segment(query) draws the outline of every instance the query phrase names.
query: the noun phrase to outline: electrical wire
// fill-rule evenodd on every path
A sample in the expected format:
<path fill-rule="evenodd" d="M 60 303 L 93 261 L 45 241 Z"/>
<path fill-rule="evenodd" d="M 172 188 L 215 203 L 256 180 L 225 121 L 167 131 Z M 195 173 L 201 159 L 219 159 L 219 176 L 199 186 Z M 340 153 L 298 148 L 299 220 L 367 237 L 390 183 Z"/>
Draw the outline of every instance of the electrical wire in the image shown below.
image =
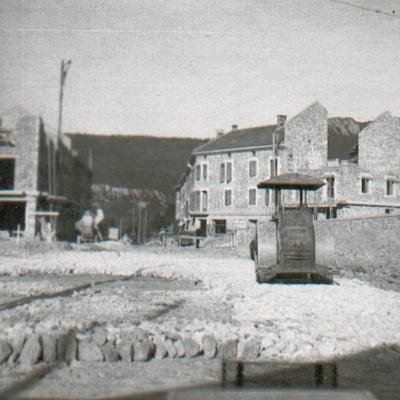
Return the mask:
<path fill-rule="evenodd" d="M 400 15 L 396 14 L 396 10 L 392 10 L 392 13 L 384 11 L 379 9 L 375 9 L 360 5 L 352 3 L 347 1 L 341 0 L 328 0 L 334 3 L 336 3 L 348 6 L 365 11 L 370 12 L 372 12 L 378 15 L 383 15 L 398 18 L 400 18 Z"/>

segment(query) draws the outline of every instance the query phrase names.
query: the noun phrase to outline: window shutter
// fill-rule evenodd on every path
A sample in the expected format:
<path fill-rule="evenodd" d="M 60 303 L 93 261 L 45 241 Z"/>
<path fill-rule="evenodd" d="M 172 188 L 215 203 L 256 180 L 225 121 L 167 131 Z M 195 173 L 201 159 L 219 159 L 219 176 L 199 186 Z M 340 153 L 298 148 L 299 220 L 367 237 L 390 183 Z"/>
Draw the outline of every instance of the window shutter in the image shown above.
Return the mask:
<path fill-rule="evenodd" d="M 256 205 L 256 189 L 250 189 L 249 192 L 249 205 Z"/>
<path fill-rule="evenodd" d="M 269 206 L 270 202 L 270 191 L 271 190 L 267 189 L 265 191 L 265 205 L 268 206 Z"/>
<path fill-rule="evenodd" d="M 225 165 L 226 164 L 222 163 L 220 165 L 220 181 L 222 184 L 225 180 Z"/>
<path fill-rule="evenodd" d="M 226 176 L 227 183 L 231 182 L 232 180 L 232 162 L 228 162 L 226 166 L 227 170 L 226 172 L 227 178 Z"/>
<path fill-rule="evenodd" d="M 230 190 L 225 190 L 225 206 L 230 206 L 232 203 L 232 191 Z"/>
<path fill-rule="evenodd" d="M 200 165 L 196 165 L 196 180 L 199 181 L 201 177 L 201 167 Z"/>
<path fill-rule="evenodd" d="M 208 176 L 208 166 L 207 164 L 203 164 L 203 180 L 207 180 Z"/>
<path fill-rule="evenodd" d="M 255 160 L 251 160 L 249 163 L 249 175 L 250 177 L 254 177 L 257 176 L 257 161 Z"/>
<path fill-rule="evenodd" d="M 208 193 L 207 191 L 203 191 L 202 194 L 202 211 L 205 212 L 207 211 L 208 207 Z"/>

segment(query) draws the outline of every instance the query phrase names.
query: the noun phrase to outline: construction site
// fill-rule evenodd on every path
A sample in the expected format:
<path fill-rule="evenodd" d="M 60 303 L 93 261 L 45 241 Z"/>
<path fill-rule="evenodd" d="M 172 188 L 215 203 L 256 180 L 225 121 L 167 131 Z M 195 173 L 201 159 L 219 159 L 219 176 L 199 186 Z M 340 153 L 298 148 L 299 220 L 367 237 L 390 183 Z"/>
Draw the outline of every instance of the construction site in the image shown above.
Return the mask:
<path fill-rule="evenodd" d="M 364 273 L 356 269 L 344 271 L 331 265 L 335 285 L 261 285 L 256 283 L 254 266 L 249 257 L 241 258 L 224 249 L 181 247 L 178 253 L 175 243 L 139 247 L 119 242 L 74 245 L 38 244 L 2 242 L 1 247 L 1 288 L 0 389 L 3 397 L 18 398 L 80 398 L 128 396 L 136 398 L 153 393 L 151 398 L 160 398 L 160 392 L 205 385 L 217 388 L 223 383 L 227 385 L 249 387 L 268 384 L 279 387 L 279 380 L 304 388 L 335 389 L 368 389 L 380 399 L 391 399 L 398 389 L 395 377 L 399 358 L 399 323 L 397 310 L 400 305 L 399 279 Z M 291 375 L 284 372 L 289 367 L 310 372 Z M 246 363 L 242 372 L 238 374 L 238 362 Z M 319 379 L 314 372 L 321 369 Z M 350 377 L 359 376 L 357 383 Z"/>
<path fill-rule="evenodd" d="M 189 0 L 116 1 L 110 0 L 2 0 L 0 8 L 0 379 L 0 400 L 73 399 L 168 400 L 190 399 L 291 400 L 400 400 L 400 116 L 399 79 L 400 8 L 396 0 L 317 0 L 313 1 Z"/>

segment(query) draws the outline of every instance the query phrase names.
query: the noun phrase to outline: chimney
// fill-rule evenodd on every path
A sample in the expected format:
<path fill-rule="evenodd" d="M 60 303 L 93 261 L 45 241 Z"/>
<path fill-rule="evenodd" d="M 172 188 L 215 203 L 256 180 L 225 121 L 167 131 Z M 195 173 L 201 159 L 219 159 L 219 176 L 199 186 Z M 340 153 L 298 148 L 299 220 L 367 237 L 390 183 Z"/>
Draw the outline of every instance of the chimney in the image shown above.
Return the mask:
<path fill-rule="evenodd" d="M 217 129 L 216 132 L 216 137 L 219 138 L 223 136 L 224 134 L 224 130 L 222 129 Z"/>
<path fill-rule="evenodd" d="M 286 115 L 278 114 L 277 117 L 277 128 L 283 127 L 286 121 L 287 117 Z"/>
<path fill-rule="evenodd" d="M 238 125 L 237 124 L 233 124 L 232 127 L 232 131 L 237 130 L 238 129 Z"/>

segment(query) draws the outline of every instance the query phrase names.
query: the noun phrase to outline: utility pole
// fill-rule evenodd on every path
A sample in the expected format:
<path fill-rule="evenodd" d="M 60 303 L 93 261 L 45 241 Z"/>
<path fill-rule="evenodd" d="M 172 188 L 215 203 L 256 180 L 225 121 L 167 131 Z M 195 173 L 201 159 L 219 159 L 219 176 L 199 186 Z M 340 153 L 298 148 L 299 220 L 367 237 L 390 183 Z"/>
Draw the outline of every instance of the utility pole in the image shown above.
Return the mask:
<path fill-rule="evenodd" d="M 135 239 L 135 204 L 136 203 L 132 202 L 132 243 Z"/>
<path fill-rule="evenodd" d="M 142 211 L 139 202 L 138 209 L 138 228 L 137 239 L 137 243 L 140 244 L 141 234 L 142 216 Z"/>
<path fill-rule="evenodd" d="M 144 210 L 144 228 L 143 239 L 143 243 L 147 242 L 146 241 L 147 225 L 147 218 L 148 212 L 146 208 Z"/>
<path fill-rule="evenodd" d="M 147 202 L 143 201 L 139 201 L 138 204 L 138 209 L 139 213 L 138 218 L 138 243 L 140 243 L 145 239 L 144 237 L 146 226 L 143 227 L 142 214 L 145 209 L 147 205 Z M 145 224 L 147 223 L 147 219 L 146 210 L 145 213 Z"/>
<path fill-rule="evenodd" d="M 273 153 L 273 160 L 271 164 L 270 162 L 270 176 L 271 178 L 275 176 L 276 176 L 276 169 L 277 161 L 276 163 L 277 155 L 277 147 L 276 128 L 273 132 L 272 138 L 273 142 L 272 141 Z M 274 200 L 275 212 L 277 212 L 278 206 L 278 192 L 275 188 L 274 191 Z"/>
<path fill-rule="evenodd" d="M 53 189 L 55 196 L 57 193 L 57 177 L 59 177 L 60 162 L 59 155 L 60 154 L 59 150 L 61 141 L 62 133 L 62 114 L 63 104 L 64 88 L 68 71 L 71 65 L 72 61 L 70 60 L 66 61 L 62 60 L 61 64 L 60 77 L 59 100 L 59 111 L 58 120 L 57 139 L 55 145 L 53 161 L 54 165 L 53 166 Z"/>
<path fill-rule="evenodd" d="M 58 139 L 60 139 L 62 134 L 62 109 L 63 101 L 64 87 L 68 71 L 72 63 L 72 60 L 67 60 L 69 61 L 65 62 L 62 59 L 61 65 L 60 82 L 59 103 L 59 110 L 58 127 L 57 136 L 58 134 Z"/>

